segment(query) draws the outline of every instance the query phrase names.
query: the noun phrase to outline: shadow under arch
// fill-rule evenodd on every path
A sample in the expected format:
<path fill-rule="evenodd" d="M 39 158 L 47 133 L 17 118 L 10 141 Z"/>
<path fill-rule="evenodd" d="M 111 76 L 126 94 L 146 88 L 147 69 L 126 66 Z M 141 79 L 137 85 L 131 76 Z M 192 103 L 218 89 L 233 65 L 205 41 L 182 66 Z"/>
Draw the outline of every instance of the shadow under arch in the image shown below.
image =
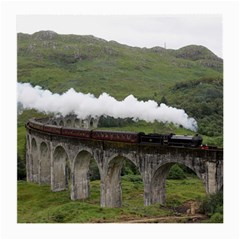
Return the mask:
<path fill-rule="evenodd" d="M 26 156 L 25 154 L 26 158 L 26 177 L 27 181 L 31 181 L 32 180 L 31 177 L 32 172 L 31 168 L 32 169 L 31 155 L 30 148 L 31 150 L 30 145 L 30 136 L 29 134 L 25 135 L 27 136 L 26 139 Z"/>
<path fill-rule="evenodd" d="M 26 141 L 26 145 L 27 149 L 30 149 L 30 139 L 29 134 L 27 134 Z"/>
<path fill-rule="evenodd" d="M 64 121 L 62 120 L 59 121 L 59 126 L 64 126 Z"/>
<path fill-rule="evenodd" d="M 52 191 L 60 191 L 68 189 L 68 188 L 70 173 L 69 174 L 70 169 L 69 158 L 66 151 L 63 146 L 58 145 L 54 150 L 53 154 L 52 173 L 52 183 L 51 185 Z"/>
<path fill-rule="evenodd" d="M 150 191 L 151 201 L 150 199 L 151 204 L 158 203 L 162 204 L 163 206 L 166 202 L 166 179 L 172 166 L 176 164 L 179 164 L 184 166 L 192 170 L 196 175 L 202 182 L 206 193 L 206 185 L 205 180 L 198 171 L 197 171 L 191 166 L 181 161 L 174 161 L 170 162 L 166 162 L 161 164 L 162 165 L 157 166 L 155 171 L 151 180 Z"/>
<path fill-rule="evenodd" d="M 57 126 L 57 124 L 58 126 L 57 121 L 53 121 L 53 123 L 52 124 Z"/>
<path fill-rule="evenodd" d="M 74 122 L 74 127 L 76 128 L 80 128 L 81 127 L 80 120 L 81 119 L 76 118 Z"/>
<path fill-rule="evenodd" d="M 90 120 L 89 127 L 92 128 L 93 128 L 94 124 L 94 119 L 92 117 Z"/>
<path fill-rule="evenodd" d="M 31 159 L 32 165 L 31 163 L 32 167 L 31 172 L 33 182 L 37 182 L 36 183 L 40 180 L 38 179 L 39 177 L 39 163 L 38 148 L 37 143 L 35 138 L 33 137 L 31 141 Z"/>
<path fill-rule="evenodd" d="M 40 159 L 39 157 L 40 163 L 40 183 L 43 184 L 50 184 L 51 182 L 51 170 L 50 153 L 49 148 L 47 144 L 43 141 L 40 145 Z"/>
<path fill-rule="evenodd" d="M 72 185 L 71 198 L 72 200 L 83 199 L 90 197 L 90 176 L 89 172 L 90 168 L 90 163 L 91 161 L 95 161 L 97 163 L 95 160 L 93 157 L 93 155 L 90 151 L 86 150 L 80 150 L 74 159 L 73 163 L 72 178 Z M 99 170 L 98 164 L 97 164 L 98 170 Z"/>
<path fill-rule="evenodd" d="M 71 119 L 67 119 L 66 123 L 66 127 L 72 127 L 72 120 Z"/>
<path fill-rule="evenodd" d="M 102 206 L 111 207 L 121 207 L 122 205 L 122 193 L 121 176 L 121 172 L 125 161 L 130 161 L 138 170 L 138 166 L 137 166 L 135 161 L 132 159 L 123 155 L 117 154 L 109 158 L 107 170 L 104 175 L 104 179 L 101 179 L 102 185 L 102 196 L 101 194 L 102 199 L 101 202 Z"/>

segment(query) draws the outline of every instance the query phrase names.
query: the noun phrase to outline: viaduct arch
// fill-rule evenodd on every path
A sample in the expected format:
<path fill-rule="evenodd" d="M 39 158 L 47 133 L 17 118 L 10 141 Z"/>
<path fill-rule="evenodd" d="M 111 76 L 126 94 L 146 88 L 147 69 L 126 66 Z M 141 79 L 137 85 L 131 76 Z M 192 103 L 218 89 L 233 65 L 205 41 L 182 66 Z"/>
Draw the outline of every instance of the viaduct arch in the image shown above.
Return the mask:
<path fill-rule="evenodd" d="M 120 176 L 124 158 L 130 161 L 136 166 L 140 173 L 144 184 L 144 205 L 150 205 L 156 203 L 165 204 L 166 198 L 166 186 L 165 188 L 166 177 L 172 165 L 176 163 L 182 164 L 193 170 L 202 181 L 208 194 L 214 193 L 220 190 L 223 186 L 223 149 L 213 149 L 209 150 L 153 145 L 146 145 L 127 143 L 123 143 L 80 138 L 76 137 L 64 136 L 33 128 L 26 125 L 27 133 L 26 165 L 27 169 L 27 181 L 34 182 L 41 184 L 51 184 L 51 191 L 55 191 L 69 190 L 71 199 L 73 200 L 84 199 L 90 197 L 89 163 L 92 158 L 96 162 L 99 170 L 101 185 L 100 203 L 102 207 L 121 207 L 122 203 L 121 176 Z"/>

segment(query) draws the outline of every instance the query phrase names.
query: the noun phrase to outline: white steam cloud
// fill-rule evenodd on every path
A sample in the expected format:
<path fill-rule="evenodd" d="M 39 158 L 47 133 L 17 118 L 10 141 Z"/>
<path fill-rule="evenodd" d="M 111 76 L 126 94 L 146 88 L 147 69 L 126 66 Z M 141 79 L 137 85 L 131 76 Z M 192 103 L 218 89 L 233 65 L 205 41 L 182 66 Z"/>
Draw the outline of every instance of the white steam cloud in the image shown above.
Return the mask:
<path fill-rule="evenodd" d="M 154 100 L 143 101 L 139 101 L 132 95 L 130 95 L 120 102 L 106 93 L 102 93 L 97 99 L 93 94 L 84 94 L 80 92 L 76 92 L 73 88 L 62 94 L 54 94 L 48 90 L 44 90 L 39 86 L 32 87 L 30 83 L 18 83 L 17 87 L 18 89 L 18 105 L 26 109 L 35 109 L 41 112 L 60 114 L 64 116 L 71 113 L 75 113 L 80 118 L 85 118 L 89 116 L 98 116 L 105 115 L 117 118 L 132 118 L 135 120 L 144 120 L 148 122 L 152 122 L 157 121 L 167 123 L 168 121 L 177 125 L 181 125 L 186 128 L 195 131 L 197 130 L 197 123 L 195 119 L 188 117 L 184 110 L 170 107 L 162 103 L 159 106 Z"/>

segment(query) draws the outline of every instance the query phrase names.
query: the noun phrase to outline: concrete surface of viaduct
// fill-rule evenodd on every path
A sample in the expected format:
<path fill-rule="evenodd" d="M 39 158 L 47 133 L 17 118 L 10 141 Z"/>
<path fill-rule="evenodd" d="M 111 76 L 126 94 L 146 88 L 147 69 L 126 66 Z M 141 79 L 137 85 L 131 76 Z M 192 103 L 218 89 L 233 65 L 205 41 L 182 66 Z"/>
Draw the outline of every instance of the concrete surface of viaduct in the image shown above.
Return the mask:
<path fill-rule="evenodd" d="M 132 144 L 113 142 L 90 140 L 86 140 L 75 138 L 55 135 L 27 128 L 27 147 L 26 154 L 27 180 L 41 184 L 51 184 L 51 191 L 60 191 L 70 189 L 72 200 L 83 199 L 90 197 L 90 186 L 88 173 L 90 161 L 93 158 L 96 162 L 99 170 L 101 181 L 100 189 L 101 193 L 100 202 L 102 207 L 121 207 L 122 200 L 121 179 L 120 174 L 124 159 L 130 160 L 138 169 L 141 175 L 144 186 L 144 204 L 149 205 L 156 203 L 164 204 L 166 197 L 166 190 L 165 185 L 166 177 L 172 165 L 176 163 L 182 164 L 193 170 L 202 181 L 205 187 L 207 193 L 215 193 L 223 187 L 223 151 L 218 149 L 208 150 L 150 145 Z"/>

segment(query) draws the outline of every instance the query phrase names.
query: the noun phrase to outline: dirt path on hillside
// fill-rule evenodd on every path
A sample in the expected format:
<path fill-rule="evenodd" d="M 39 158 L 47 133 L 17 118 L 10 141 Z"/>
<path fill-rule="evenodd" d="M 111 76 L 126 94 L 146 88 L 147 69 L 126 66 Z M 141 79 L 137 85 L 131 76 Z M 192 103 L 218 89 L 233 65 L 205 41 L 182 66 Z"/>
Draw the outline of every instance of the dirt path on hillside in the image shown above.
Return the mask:
<path fill-rule="evenodd" d="M 207 216 L 199 213 L 199 203 L 195 201 L 190 200 L 177 207 L 172 209 L 173 210 L 175 214 L 171 216 L 155 217 L 148 218 L 130 219 L 123 219 L 119 222 L 124 223 L 198 223 L 208 218 Z"/>
<path fill-rule="evenodd" d="M 171 216 L 152 218 L 144 218 L 131 220 L 125 221 L 120 222 L 122 223 L 198 223 L 202 221 L 203 220 L 207 219 L 207 216 L 205 215 L 199 214 L 195 214 L 197 215 L 193 215 L 189 216 L 188 215 L 182 216 Z"/>

